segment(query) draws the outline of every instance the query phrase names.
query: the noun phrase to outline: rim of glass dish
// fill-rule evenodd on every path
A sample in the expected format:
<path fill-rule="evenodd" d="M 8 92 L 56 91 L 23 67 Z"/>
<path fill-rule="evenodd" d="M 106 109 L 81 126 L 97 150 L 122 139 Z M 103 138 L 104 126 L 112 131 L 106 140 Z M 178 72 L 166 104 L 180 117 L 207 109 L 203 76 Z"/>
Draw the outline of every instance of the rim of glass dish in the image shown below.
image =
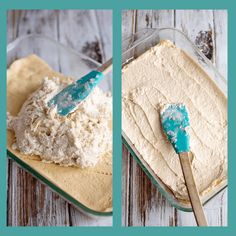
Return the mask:
<path fill-rule="evenodd" d="M 144 165 L 142 161 L 140 159 L 135 153 L 128 143 L 126 139 L 125 139 L 123 135 L 122 136 L 122 142 L 126 147 L 128 149 L 132 156 L 141 168 L 151 181 L 157 188 L 159 192 L 163 195 L 172 206 L 180 210 L 187 212 L 191 212 L 192 210 L 192 208 L 188 207 L 184 207 L 179 205 L 175 202 L 173 197 L 164 189 L 163 188 L 149 171 Z"/>
<path fill-rule="evenodd" d="M 88 213 L 95 216 L 100 216 L 109 217 L 113 215 L 113 211 L 105 212 L 100 212 L 89 208 L 71 196 L 53 183 L 45 177 L 43 176 L 33 168 L 18 157 L 7 148 L 7 155 L 23 168 L 41 181 L 48 186 L 54 191 L 61 196 L 66 200 L 74 205 L 79 208 L 86 213 Z M 45 39 L 58 46 L 62 48 L 70 53 L 72 53 L 77 56 L 90 61 L 99 67 L 101 64 L 89 57 L 81 53 L 79 53 L 75 51 L 71 48 L 64 45 L 46 36 L 44 36 L 36 34 L 29 34 L 31 35 L 22 36 L 11 42 L 7 45 L 7 53 L 8 53 L 15 48 L 14 47 L 23 40 L 27 39 L 28 38 L 40 38 Z"/>
<path fill-rule="evenodd" d="M 123 47 L 122 50 L 122 57 L 129 51 L 133 49 L 138 45 L 142 43 L 152 37 L 154 36 L 152 35 L 156 33 L 159 31 L 166 30 L 170 30 L 175 31 L 181 34 L 191 45 L 196 52 L 206 61 L 207 65 L 211 67 L 213 70 L 219 77 L 226 87 L 226 92 L 227 90 L 227 82 L 225 78 L 221 75 L 212 63 L 194 44 L 183 32 L 177 29 L 169 27 L 164 27 L 166 28 L 145 28 L 135 33 L 131 36 L 124 39 L 123 41 L 127 41 L 129 40 L 133 45 L 123 52 Z M 165 196 L 165 197 L 172 206 L 182 211 L 188 212 L 192 212 L 193 211 L 192 207 L 188 207 L 182 206 L 178 204 L 178 200 L 173 198 L 157 181 L 154 177 L 144 165 L 140 159 L 136 154 L 129 144 L 125 137 L 125 135 L 122 130 L 122 142 L 127 148 L 134 158 L 151 181 L 158 189 L 163 196 Z M 204 205 L 211 200 L 215 196 L 222 191 L 228 186 L 227 182 L 220 190 L 211 197 L 208 199 L 204 201 L 203 206 Z M 143 35 L 140 39 L 136 40 L 133 38 L 138 34 L 143 31 L 152 32 L 147 36 Z M 217 87 L 219 87 L 218 84 Z M 137 41 L 136 43 L 134 42 Z"/>
<path fill-rule="evenodd" d="M 192 207 L 188 207 L 180 204 L 182 203 L 175 198 L 161 186 L 161 185 L 150 172 L 143 163 L 141 159 L 138 157 L 125 138 L 122 132 L 122 143 L 124 144 L 131 154 L 131 155 L 135 160 L 141 168 L 151 181 L 157 188 L 160 193 L 164 196 L 171 205 L 177 209 L 178 209 L 185 212 L 191 212 L 193 211 Z M 210 201 L 212 199 L 218 194 L 224 190 L 227 186 L 227 184 L 223 185 L 220 190 L 212 196 L 203 202 L 203 206 L 204 205 Z"/>
<path fill-rule="evenodd" d="M 27 171 L 42 182 L 43 183 L 48 186 L 54 191 L 66 200 L 71 203 L 75 206 L 79 208 L 86 213 L 88 213 L 95 216 L 102 216 L 107 217 L 112 216 L 113 212 L 100 212 L 89 208 L 77 200 L 57 186 L 45 177 L 42 175 L 32 167 L 26 163 L 18 157 L 8 149 L 7 150 L 7 155 L 18 164 L 25 170 Z"/>
<path fill-rule="evenodd" d="M 224 76 L 222 76 L 215 66 L 212 63 L 199 49 L 185 33 L 178 29 L 170 27 L 163 27 L 161 28 L 144 28 L 138 31 L 132 35 L 124 39 L 123 41 L 126 41 L 131 40 L 132 43 L 136 41 L 133 45 L 123 52 L 123 47 L 122 50 L 122 56 L 130 50 L 131 50 L 138 45 L 142 43 L 153 36 L 153 34 L 160 32 L 158 31 L 170 30 L 175 31 L 182 35 L 191 45 L 196 52 L 201 56 L 209 67 L 217 74 L 221 81 L 224 85 L 226 89 L 226 95 L 227 93 L 227 81 Z M 152 32 L 150 35 L 146 36 L 141 36 L 141 38 L 137 40 L 134 39 L 135 35 L 136 35 L 143 31 Z"/>
<path fill-rule="evenodd" d="M 8 53 L 15 48 L 17 44 L 18 44 L 22 41 L 29 38 L 41 38 L 49 41 L 59 47 L 63 49 L 64 50 L 69 51 L 69 53 L 73 54 L 79 57 L 90 61 L 96 65 L 98 67 L 102 65 L 102 64 L 87 56 L 81 53 L 75 51 L 73 48 L 66 46 L 63 44 L 47 36 L 45 36 L 38 34 L 29 34 L 27 35 L 21 36 L 16 39 L 8 44 L 7 47 L 7 53 Z"/>

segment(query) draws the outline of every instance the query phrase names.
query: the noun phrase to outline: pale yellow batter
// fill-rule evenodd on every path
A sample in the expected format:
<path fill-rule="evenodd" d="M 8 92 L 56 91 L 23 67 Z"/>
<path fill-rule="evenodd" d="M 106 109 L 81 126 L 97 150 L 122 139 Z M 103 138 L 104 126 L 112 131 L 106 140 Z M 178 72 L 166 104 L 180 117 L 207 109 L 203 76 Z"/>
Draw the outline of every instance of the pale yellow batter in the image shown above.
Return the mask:
<path fill-rule="evenodd" d="M 112 160 L 111 151 L 103 154 L 95 167 L 84 168 L 76 167 L 66 167 L 51 163 L 46 163 L 42 162 L 40 157 L 32 154 L 26 155 L 23 154 L 17 150 L 19 147 L 13 150 L 12 145 L 16 142 L 15 137 L 15 132 L 8 130 L 7 137 L 8 135 L 7 145 L 9 150 L 16 156 L 55 185 L 72 197 L 90 209 L 102 212 L 112 210 Z M 19 112 L 27 98 L 41 86 L 45 77 L 57 77 L 62 81 L 66 82 L 68 78 L 54 71 L 43 61 L 35 55 L 33 55 L 20 59 L 14 62 L 7 71 L 7 110 L 11 115 L 16 116 Z M 15 124 L 20 129 L 25 126 L 27 128 L 28 121 L 19 116 L 19 119 L 26 123 L 20 127 L 19 121 Z M 40 119 L 44 115 L 40 113 Z M 31 110 L 31 105 L 27 107 Z M 32 100 L 28 100 L 29 104 Z M 22 137 L 24 140 L 26 137 Z"/>
<path fill-rule="evenodd" d="M 122 71 L 122 127 L 123 131 L 127 137 L 135 147 L 145 161 L 154 172 L 173 193 L 178 200 L 188 201 L 188 197 L 178 157 L 162 132 L 159 114 L 161 106 L 167 103 L 182 103 L 186 105 L 190 114 L 190 124 L 191 122 L 190 135 L 191 139 L 190 143 L 193 156 L 192 165 L 195 178 L 202 197 L 209 194 L 214 191 L 218 186 L 227 181 L 227 100 L 223 93 L 200 67 L 199 65 L 180 49 L 176 47 L 169 41 L 165 40 L 149 50 L 125 66 Z"/>

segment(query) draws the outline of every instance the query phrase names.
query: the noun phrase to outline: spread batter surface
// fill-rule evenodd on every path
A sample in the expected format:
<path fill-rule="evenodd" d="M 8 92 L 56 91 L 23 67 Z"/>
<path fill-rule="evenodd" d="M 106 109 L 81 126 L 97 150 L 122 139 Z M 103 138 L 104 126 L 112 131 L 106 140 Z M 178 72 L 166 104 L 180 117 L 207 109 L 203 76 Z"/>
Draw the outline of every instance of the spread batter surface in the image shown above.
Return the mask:
<path fill-rule="evenodd" d="M 8 126 L 12 131 L 8 130 L 8 148 L 12 153 L 64 191 L 87 207 L 97 211 L 111 211 L 112 207 L 112 170 L 111 147 L 111 97 L 103 92 L 98 88 L 93 91 L 86 100 L 82 102 L 76 111 L 67 117 L 59 117 L 56 113 L 56 109 L 49 109 L 46 105 L 48 100 L 60 90 L 73 80 L 54 71 L 43 61 L 34 54 L 25 58 L 20 59 L 14 62 L 7 71 L 7 106 L 9 114 Z"/>
<path fill-rule="evenodd" d="M 162 130 L 160 120 L 160 111 L 162 106 L 168 103 L 184 103 L 188 109 L 190 118 L 190 145 L 193 156 L 192 163 L 193 171 L 199 191 L 202 197 L 212 193 L 218 186 L 227 181 L 227 100 L 225 96 L 217 86 L 201 68 L 198 64 L 189 57 L 185 52 L 178 48 L 170 41 L 164 40 L 125 66 L 122 71 L 122 128 L 124 133 L 140 154 L 145 161 L 166 186 L 172 191 L 176 198 L 182 201 L 188 201 L 188 196 L 183 177 L 180 164 L 179 159 L 172 146 L 167 140 Z"/>

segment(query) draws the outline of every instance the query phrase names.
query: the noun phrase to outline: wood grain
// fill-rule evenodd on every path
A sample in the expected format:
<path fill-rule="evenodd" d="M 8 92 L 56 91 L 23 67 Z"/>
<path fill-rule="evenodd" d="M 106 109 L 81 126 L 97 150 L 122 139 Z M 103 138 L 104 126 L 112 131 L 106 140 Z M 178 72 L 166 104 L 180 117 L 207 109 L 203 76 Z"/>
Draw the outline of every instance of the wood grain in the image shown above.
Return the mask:
<path fill-rule="evenodd" d="M 122 13 L 122 38 L 124 38 L 124 39 L 132 35 L 132 20 L 133 16 L 135 13 L 135 11 L 129 10 L 124 10 Z"/>
<path fill-rule="evenodd" d="M 19 11 L 8 11 L 8 43 L 23 35 L 32 34 L 42 34 L 62 43 L 74 49 L 78 52 L 82 52 L 100 62 L 103 62 L 112 56 L 112 11 L 100 10 L 96 11 L 92 10 L 87 11 L 71 10 L 62 11 L 52 10 L 41 10 Z M 29 174 L 17 166 L 15 162 L 9 160 L 8 165 L 8 202 L 7 207 L 8 211 L 7 218 L 7 224 L 10 226 L 112 226 L 112 218 L 107 218 L 99 220 L 90 218 L 82 214 L 75 208 L 53 192 L 47 187 L 42 184 Z"/>
<path fill-rule="evenodd" d="M 182 171 L 187 189 L 189 197 L 193 211 L 197 225 L 203 227 L 204 225 L 204 227 L 208 226 L 207 220 L 204 211 L 202 203 L 199 194 L 194 177 L 190 158 L 190 152 L 182 152 L 178 154 L 181 165 Z"/>
<path fill-rule="evenodd" d="M 215 50 L 216 48 L 215 55 L 215 64 L 220 73 L 226 78 L 227 78 L 227 44 L 228 40 L 227 35 L 228 37 L 227 22 L 227 11 L 225 10 L 214 10 L 213 12 L 215 39 L 214 38 L 215 46 Z"/>
<path fill-rule="evenodd" d="M 143 28 L 174 27 L 183 31 L 194 43 L 199 36 L 199 32 L 211 32 L 212 40 L 212 61 L 223 76 L 227 79 L 227 11 L 223 10 L 136 10 L 125 10 L 122 14 L 122 37 L 126 38 L 132 35 L 132 33 Z M 143 172 L 126 148 L 123 145 L 122 156 L 122 226 L 197 226 L 193 214 L 177 210 L 170 205 L 165 198 L 161 195 Z M 214 226 L 227 226 L 227 189 L 225 189 L 212 200 L 204 206 L 209 225 Z M 136 13 L 136 20 L 134 25 L 131 23 Z"/>

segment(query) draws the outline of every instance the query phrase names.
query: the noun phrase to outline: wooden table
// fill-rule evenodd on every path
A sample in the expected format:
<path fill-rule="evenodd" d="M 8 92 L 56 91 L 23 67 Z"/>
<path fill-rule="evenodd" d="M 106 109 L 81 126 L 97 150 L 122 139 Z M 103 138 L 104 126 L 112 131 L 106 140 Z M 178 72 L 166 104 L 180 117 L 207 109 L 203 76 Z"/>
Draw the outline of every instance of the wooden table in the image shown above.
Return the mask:
<path fill-rule="evenodd" d="M 227 79 L 227 12 L 223 10 L 193 10 L 128 10 L 124 10 L 122 16 L 122 37 L 126 38 L 143 28 L 173 27 L 181 30 L 186 33 L 191 40 L 199 45 L 208 37 L 208 47 L 205 52 L 222 75 Z M 195 226 L 196 224 L 192 213 L 188 213 L 180 211 L 172 207 L 162 195 L 158 192 L 156 187 L 152 184 L 125 147 L 123 145 L 122 178 L 123 185 L 122 194 L 123 198 L 122 221 L 123 226 Z M 209 224 L 213 226 L 227 226 L 227 189 L 225 189 L 213 200 L 206 204 L 205 209 Z M 210 42 L 212 39 L 212 45 Z"/>
<path fill-rule="evenodd" d="M 8 11 L 8 42 L 12 41 L 20 36 L 35 33 L 50 37 L 74 49 L 87 55 L 100 62 L 104 62 L 112 56 L 112 12 L 103 10 L 96 11 L 92 10 L 88 11 L 69 10 L 65 11 L 31 10 L 33 11 Z M 52 191 L 16 165 L 13 161 L 9 160 L 8 165 L 8 203 L 7 207 L 8 211 L 7 220 L 7 224 L 13 226 L 104 226 L 108 226 L 112 225 L 112 218 L 108 218 L 96 220 L 86 217 Z"/>

